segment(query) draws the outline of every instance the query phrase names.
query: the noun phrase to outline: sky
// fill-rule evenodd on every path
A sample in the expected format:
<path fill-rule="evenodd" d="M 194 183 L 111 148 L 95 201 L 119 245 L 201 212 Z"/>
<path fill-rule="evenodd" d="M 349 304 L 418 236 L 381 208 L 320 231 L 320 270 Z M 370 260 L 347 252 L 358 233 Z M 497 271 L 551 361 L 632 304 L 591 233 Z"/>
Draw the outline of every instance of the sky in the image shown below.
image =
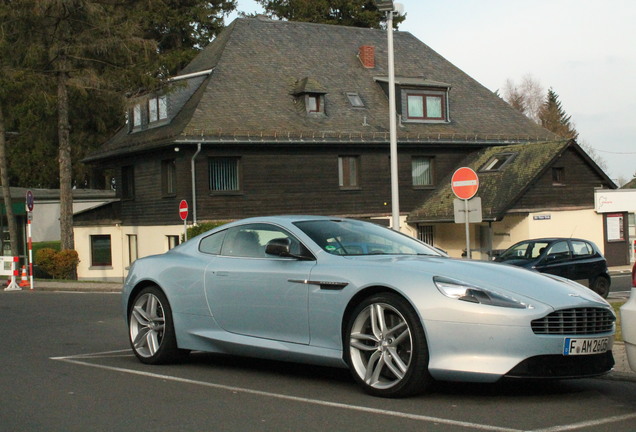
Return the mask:
<path fill-rule="evenodd" d="M 636 0 L 447 0 L 443 1 L 421 0 L 396 0 L 402 4 L 407 15 L 399 30 L 409 32 L 487 88 L 502 93 L 507 80 L 520 84 L 524 77 L 529 76 L 547 91 L 551 87 L 558 95 L 564 111 L 569 115 L 579 135 L 578 142 L 590 148 L 605 167 L 606 174 L 616 183 L 628 181 L 636 175 Z M 250 13 L 264 11 L 254 0 L 238 0 L 238 11 Z M 236 17 L 233 13 L 227 22 Z"/>

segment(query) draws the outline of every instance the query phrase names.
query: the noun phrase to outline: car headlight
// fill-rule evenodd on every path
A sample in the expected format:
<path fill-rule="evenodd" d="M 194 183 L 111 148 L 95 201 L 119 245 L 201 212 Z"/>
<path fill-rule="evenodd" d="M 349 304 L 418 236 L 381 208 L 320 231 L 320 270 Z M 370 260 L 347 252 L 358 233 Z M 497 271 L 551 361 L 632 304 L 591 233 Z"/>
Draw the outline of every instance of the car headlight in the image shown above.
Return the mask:
<path fill-rule="evenodd" d="M 482 288 L 459 281 L 441 277 L 434 277 L 433 280 L 439 291 L 447 297 L 454 298 L 463 301 L 487 305 L 512 308 L 521 309 L 532 309 L 532 306 L 524 303 L 510 296 L 499 293 L 492 290 Z"/>

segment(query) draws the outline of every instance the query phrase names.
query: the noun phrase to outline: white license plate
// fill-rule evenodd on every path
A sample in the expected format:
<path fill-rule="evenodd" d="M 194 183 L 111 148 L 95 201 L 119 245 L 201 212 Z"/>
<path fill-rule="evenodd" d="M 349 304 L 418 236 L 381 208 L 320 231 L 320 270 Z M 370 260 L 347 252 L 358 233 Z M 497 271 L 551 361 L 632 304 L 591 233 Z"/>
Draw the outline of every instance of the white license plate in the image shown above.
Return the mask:
<path fill-rule="evenodd" d="M 609 340 L 608 336 L 603 338 L 565 338 L 563 354 L 567 356 L 576 355 L 589 355 L 603 353 L 607 351 L 609 347 Z"/>

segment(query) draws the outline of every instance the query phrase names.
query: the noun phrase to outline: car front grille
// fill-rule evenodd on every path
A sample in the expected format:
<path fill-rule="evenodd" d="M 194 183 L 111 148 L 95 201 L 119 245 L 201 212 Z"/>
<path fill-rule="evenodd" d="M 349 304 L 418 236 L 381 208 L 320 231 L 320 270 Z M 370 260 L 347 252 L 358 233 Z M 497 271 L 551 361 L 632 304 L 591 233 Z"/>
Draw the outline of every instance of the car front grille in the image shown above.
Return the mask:
<path fill-rule="evenodd" d="M 575 308 L 555 311 L 543 318 L 532 321 L 532 329 L 535 334 L 550 335 L 582 335 L 606 333 L 612 331 L 615 319 L 614 315 L 610 310 L 602 308 Z"/>

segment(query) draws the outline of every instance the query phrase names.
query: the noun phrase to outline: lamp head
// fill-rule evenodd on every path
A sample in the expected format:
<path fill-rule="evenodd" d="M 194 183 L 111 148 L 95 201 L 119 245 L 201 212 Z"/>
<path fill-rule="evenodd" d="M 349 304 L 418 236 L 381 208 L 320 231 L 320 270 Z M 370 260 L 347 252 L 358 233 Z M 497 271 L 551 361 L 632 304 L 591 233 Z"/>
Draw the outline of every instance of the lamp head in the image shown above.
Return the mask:
<path fill-rule="evenodd" d="M 394 5 L 393 0 L 375 0 L 376 5 L 379 11 L 384 12 L 392 12 L 394 9 Z"/>

